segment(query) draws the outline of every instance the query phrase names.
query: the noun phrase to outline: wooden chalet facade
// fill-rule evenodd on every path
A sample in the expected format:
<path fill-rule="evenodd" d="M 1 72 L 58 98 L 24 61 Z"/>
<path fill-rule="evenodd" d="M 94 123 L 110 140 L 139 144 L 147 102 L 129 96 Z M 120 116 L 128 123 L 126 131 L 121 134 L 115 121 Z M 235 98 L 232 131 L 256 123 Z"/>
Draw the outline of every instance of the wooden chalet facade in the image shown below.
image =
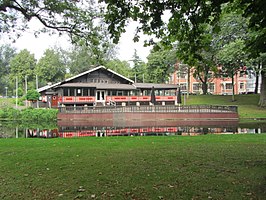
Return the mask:
<path fill-rule="evenodd" d="M 42 99 L 42 107 L 81 106 L 109 106 L 120 105 L 125 106 L 130 105 L 132 106 L 151 105 L 151 93 L 153 86 L 155 92 L 156 100 L 156 104 L 161 105 L 176 105 L 176 93 L 178 86 L 174 84 L 164 84 L 142 83 L 137 83 L 103 66 L 97 67 L 57 83 L 39 88 L 38 91 L 41 95 Z"/>

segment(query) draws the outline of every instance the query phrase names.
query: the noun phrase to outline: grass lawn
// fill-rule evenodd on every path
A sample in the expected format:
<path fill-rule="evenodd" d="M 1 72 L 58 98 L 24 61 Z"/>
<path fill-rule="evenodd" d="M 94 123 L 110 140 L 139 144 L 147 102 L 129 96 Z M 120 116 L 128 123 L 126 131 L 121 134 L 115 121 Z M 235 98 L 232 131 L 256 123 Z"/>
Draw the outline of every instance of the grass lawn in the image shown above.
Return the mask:
<path fill-rule="evenodd" d="M 167 137 L 119 137 L 97 138 L 55 139 L 0 139 L 0 199 L 106 199 L 265 199 L 266 195 L 266 134 L 257 134 L 255 135 L 215 135 Z"/>
<path fill-rule="evenodd" d="M 242 119 L 247 118 L 266 118 L 266 108 L 261 108 L 257 106 L 257 105 L 259 101 L 259 95 L 255 95 L 251 94 L 253 95 L 236 95 L 235 97 L 236 101 L 232 102 L 231 99 L 231 95 L 223 95 L 225 96 L 217 95 L 190 95 L 187 101 L 188 106 L 189 105 L 203 105 L 205 104 L 210 105 L 208 104 L 215 105 L 237 105 L 240 118 Z"/>

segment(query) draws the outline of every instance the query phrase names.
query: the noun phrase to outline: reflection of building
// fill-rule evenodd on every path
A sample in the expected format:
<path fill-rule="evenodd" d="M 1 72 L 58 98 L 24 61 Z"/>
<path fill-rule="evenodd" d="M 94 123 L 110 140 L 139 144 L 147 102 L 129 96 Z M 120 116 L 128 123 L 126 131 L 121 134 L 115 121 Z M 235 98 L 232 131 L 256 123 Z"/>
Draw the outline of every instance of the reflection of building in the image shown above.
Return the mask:
<path fill-rule="evenodd" d="M 182 93 L 186 93 L 187 92 L 189 87 L 189 93 L 196 94 L 201 94 L 202 92 L 201 81 L 197 79 L 193 76 L 193 68 L 191 68 L 188 74 L 187 69 L 183 70 L 178 70 L 178 68 L 177 68 L 174 73 L 171 74 L 170 79 L 170 83 L 172 84 L 176 84 L 180 85 Z M 256 78 L 253 72 L 247 69 L 246 73 L 243 73 L 239 72 L 235 75 L 234 79 L 235 85 L 234 83 L 235 94 L 240 94 L 253 93 L 255 88 L 255 82 Z M 209 80 L 208 87 L 208 93 L 214 94 L 217 95 L 228 95 L 232 94 L 233 90 L 232 84 L 231 82 L 231 78 L 213 78 Z"/>
<path fill-rule="evenodd" d="M 133 81 L 113 71 L 102 66 L 100 66 L 82 73 L 68 79 L 67 80 L 43 87 L 38 90 L 41 94 L 42 98 L 43 106 L 47 107 L 68 106 L 90 106 L 121 105 L 150 105 L 152 86 L 155 90 L 156 100 L 157 104 L 163 105 L 170 104 L 175 104 L 176 100 L 176 96 L 177 85 L 169 84 L 136 83 Z"/>

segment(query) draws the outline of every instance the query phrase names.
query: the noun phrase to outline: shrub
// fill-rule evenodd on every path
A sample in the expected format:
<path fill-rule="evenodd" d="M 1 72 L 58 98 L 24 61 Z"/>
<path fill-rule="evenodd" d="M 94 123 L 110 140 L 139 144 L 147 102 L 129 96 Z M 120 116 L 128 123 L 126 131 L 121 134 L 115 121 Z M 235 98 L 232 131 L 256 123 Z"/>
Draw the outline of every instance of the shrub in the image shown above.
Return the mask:
<path fill-rule="evenodd" d="M 44 122 L 55 121 L 57 118 L 57 114 L 58 110 L 56 109 L 43 109 L 41 108 L 39 109 L 28 108 L 23 110 L 22 109 L 21 120 L 26 121 Z"/>
<path fill-rule="evenodd" d="M 19 114 L 21 114 L 20 111 L 14 108 L 10 107 L 5 107 L 7 108 L 2 108 L 0 111 L 0 117 L 3 119 L 13 120 L 17 120 L 19 119 L 21 115 Z"/>

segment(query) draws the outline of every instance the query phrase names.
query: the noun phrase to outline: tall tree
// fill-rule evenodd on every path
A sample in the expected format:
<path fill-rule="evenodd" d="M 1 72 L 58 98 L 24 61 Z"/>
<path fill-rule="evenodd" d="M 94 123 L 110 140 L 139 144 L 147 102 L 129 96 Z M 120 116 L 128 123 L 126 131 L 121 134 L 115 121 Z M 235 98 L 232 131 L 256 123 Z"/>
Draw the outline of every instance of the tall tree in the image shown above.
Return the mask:
<path fill-rule="evenodd" d="M 131 68 L 129 63 L 125 61 L 121 61 L 117 59 L 108 61 L 107 62 L 105 66 L 110 69 L 128 78 L 131 78 L 133 76 L 132 72 L 132 68 Z"/>
<path fill-rule="evenodd" d="M 101 34 L 97 33 L 94 38 L 94 42 L 90 44 L 86 44 L 82 42 L 73 46 L 73 48 L 67 53 L 69 57 L 68 64 L 68 68 L 70 72 L 70 74 L 75 75 L 93 68 L 93 66 L 101 65 L 105 65 L 108 61 L 116 57 L 116 46 L 105 36 L 101 36 Z"/>
<path fill-rule="evenodd" d="M 244 63 L 246 62 L 245 57 L 246 59 L 246 53 L 244 50 L 244 41 L 239 39 L 234 42 L 232 42 L 224 46 L 224 48 L 219 52 L 218 56 L 219 62 L 222 66 L 223 75 L 225 75 L 231 78 L 232 92 L 233 90 L 232 97 L 232 101 L 235 101 L 235 86 L 234 88 L 235 82 L 235 76 L 239 71 L 243 71 Z"/>
<path fill-rule="evenodd" d="M 147 56 L 148 61 L 147 64 L 148 78 L 150 82 L 157 83 L 164 83 L 168 81 L 168 78 L 170 74 L 174 71 L 174 67 L 177 62 L 176 51 L 177 50 L 171 49 L 165 49 L 162 47 L 157 50 L 157 48 L 152 50 L 148 57 Z"/>
<path fill-rule="evenodd" d="M 47 49 L 44 53 L 43 57 L 38 61 L 36 68 L 36 73 L 39 77 L 39 81 L 44 83 L 42 84 L 46 85 L 49 82 L 55 83 L 64 79 L 66 71 L 66 67 L 64 64 L 63 58 L 61 58 L 59 53 L 52 49 Z"/>
<path fill-rule="evenodd" d="M 9 84 L 9 77 L 8 79 L 10 72 L 10 61 L 16 54 L 16 49 L 10 45 L 9 44 L 5 44 L 1 46 L 0 47 L 0 85 L 4 87 L 0 87 L 0 94 L 5 94 L 3 93 L 8 91 L 5 91 L 5 87 L 10 87 Z"/>
<path fill-rule="evenodd" d="M 133 73 L 133 77 L 130 77 L 136 82 L 145 82 L 145 79 L 147 79 L 147 74 L 146 65 L 141 59 L 138 54 L 136 49 L 134 49 L 134 53 L 131 61 L 133 62 L 133 70 L 132 68 Z"/>
<path fill-rule="evenodd" d="M 204 95 L 207 94 L 208 90 L 208 83 L 215 77 L 216 67 L 216 53 L 217 51 L 214 44 L 213 32 L 212 27 L 206 24 L 202 24 L 201 29 L 202 32 L 205 32 L 205 34 L 201 36 L 201 37 L 194 46 L 196 49 L 187 48 L 188 44 L 187 45 L 187 41 L 179 42 L 177 45 L 177 54 L 180 60 L 189 65 L 189 66 L 193 66 L 193 74 L 194 78 L 201 82 L 202 90 Z"/>
<path fill-rule="evenodd" d="M 25 85 L 25 77 L 26 77 L 28 82 L 34 82 L 35 78 L 35 73 L 34 75 L 36 64 L 36 59 L 34 58 L 34 54 L 31 54 L 28 50 L 24 49 L 25 50 L 22 50 L 15 56 L 11 59 L 10 64 L 11 73 L 10 74 L 10 79 L 14 84 L 15 86 L 15 80 L 17 76 L 18 78 L 18 82 L 21 87 L 22 85 L 22 87 L 24 91 Z M 32 86 L 34 85 L 33 83 Z"/>

